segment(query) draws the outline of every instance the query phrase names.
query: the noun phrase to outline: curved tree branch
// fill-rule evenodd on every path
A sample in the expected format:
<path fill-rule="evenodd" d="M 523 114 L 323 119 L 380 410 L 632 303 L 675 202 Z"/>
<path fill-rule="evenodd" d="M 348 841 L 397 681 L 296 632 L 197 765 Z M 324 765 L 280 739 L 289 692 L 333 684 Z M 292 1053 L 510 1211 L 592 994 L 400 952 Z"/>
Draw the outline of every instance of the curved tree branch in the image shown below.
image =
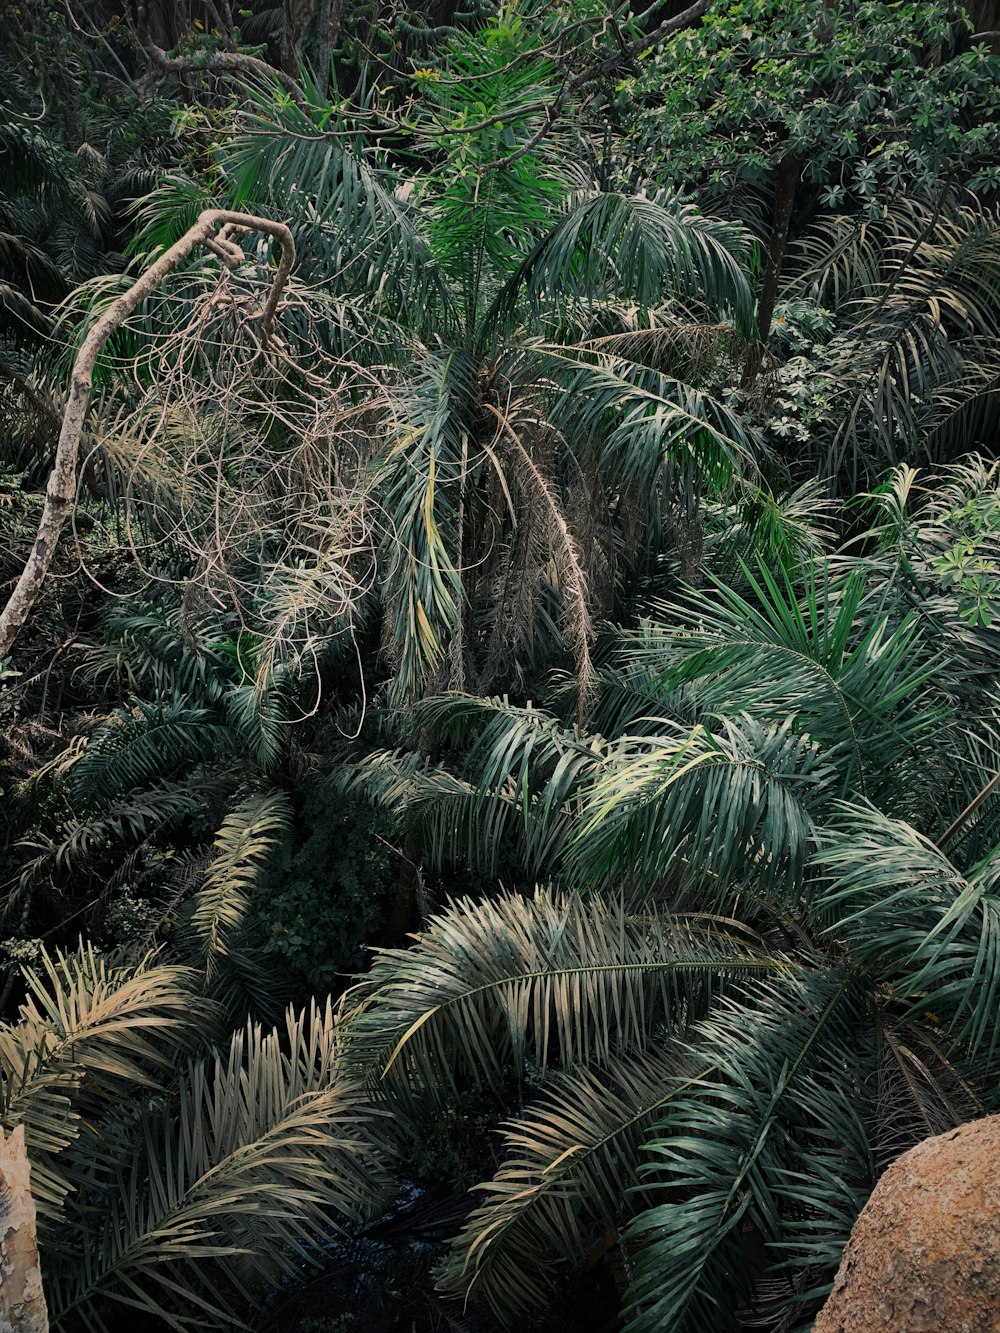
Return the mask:
<path fill-rule="evenodd" d="M 97 358 L 109 337 L 156 288 L 171 271 L 201 245 L 205 245 L 231 266 L 241 261 L 242 253 L 231 239 L 233 232 L 254 231 L 270 234 L 281 246 L 281 259 L 261 316 L 262 339 L 267 343 L 280 297 L 295 259 L 292 234 L 284 224 L 260 217 L 226 210 L 204 210 L 194 225 L 100 315 L 85 337 L 74 362 L 69 395 L 62 420 L 56 453 L 36 538 L 26 564 L 0 616 L 0 659 L 7 655 L 29 615 L 51 565 L 58 537 L 76 494 L 80 441 L 90 402 L 92 379 Z"/>
<path fill-rule="evenodd" d="M 300 84 L 283 69 L 275 67 L 258 58 L 244 53 L 221 51 L 207 52 L 191 57 L 173 57 L 155 43 L 150 33 L 146 5 L 142 4 L 139 11 L 139 33 L 142 44 L 152 64 L 164 72 L 181 77 L 193 73 L 215 72 L 224 74 L 253 75 L 263 79 L 277 81 L 290 95 L 301 108 L 307 106 L 307 98 Z"/>

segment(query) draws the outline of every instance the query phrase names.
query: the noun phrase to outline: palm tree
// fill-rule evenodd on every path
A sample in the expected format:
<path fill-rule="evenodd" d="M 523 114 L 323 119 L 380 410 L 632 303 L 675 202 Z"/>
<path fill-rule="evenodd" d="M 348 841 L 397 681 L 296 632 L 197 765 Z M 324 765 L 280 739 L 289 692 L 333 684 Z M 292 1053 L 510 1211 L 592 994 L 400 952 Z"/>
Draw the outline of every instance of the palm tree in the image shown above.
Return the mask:
<path fill-rule="evenodd" d="M 273 799 L 258 798 L 230 817 L 220 832 L 211 865 L 194 897 L 192 967 L 153 953 L 143 957 L 103 956 L 86 944 L 69 953 L 42 953 L 37 966 L 24 968 L 26 996 L 16 1021 L 0 1024 L 1 1116 L 5 1126 L 25 1126 L 48 1305 L 53 1327 L 103 1329 L 123 1306 L 175 1329 L 233 1327 L 235 1311 L 252 1309 L 262 1293 L 315 1260 L 309 1246 L 326 1233 L 374 1213 L 384 1203 L 394 1136 L 381 1133 L 385 1116 L 343 1066 L 338 1026 L 331 1004 L 314 1002 L 273 1030 L 249 1019 L 231 1036 L 224 1020 L 231 1006 L 234 967 L 248 886 L 269 848 L 281 807 Z"/>
<path fill-rule="evenodd" d="M 349 356 L 356 370 L 340 370 L 342 391 L 326 422 L 346 461 L 361 451 L 378 560 L 374 579 L 386 625 L 395 699 L 412 699 L 443 684 L 487 688 L 493 663 L 505 657 L 525 676 L 568 644 L 585 698 L 594 617 L 611 609 L 620 572 L 642 564 L 697 495 L 754 471 L 753 440 L 723 400 L 705 389 L 752 321 L 740 228 L 706 219 L 689 203 L 655 186 L 626 192 L 612 186 L 607 163 L 583 169 L 570 158 L 586 140 L 533 143 L 558 73 L 546 55 L 525 58 L 516 21 L 501 13 L 479 33 L 454 36 L 448 52 L 449 77 L 418 70 L 420 101 L 407 137 L 366 139 L 372 106 L 351 114 L 316 97 L 305 105 L 269 88 L 257 92 L 235 140 L 219 146 L 220 192 L 227 200 L 287 218 L 303 253 L 302 280 L 312 287 L 311 329 L 334 355 Z M 206 198 L 188 182 L 176 177 L 146 202 L 144 244 L 162 245 Z"/>
<path fill-rule="evenodd" d="M 347 1059 L 375 1075 L 386 1103 L 414 1124 L 466 1085 L 541 1082 L 539 1094 L 503 1125 L 505 1151 L 438 1274 L 443 1292 L 484 1301 L 506 1325 L 551 1301 L 561 1277 L 616 1247 L 624 1262 L 630 1330 L 736 1328 L 761 1317 L 805 1327 L 828 1287 L 854 1219 L 887 1161 L 921 1137 L 997 1107 L 997 803 L 991 799 L 1000 752 L 990 636 L 943 556 L 971 528 L 981 566 L 997 569 L 995 525 L 997 470 L 972 462 L 927 490 L 905 469 L 875 500 L 863 559 L 848 550 L 782 572 L 743 561 L 735 579 L 658 607 L 599 676 L 589 732 L 546 710 L 468 697 L 423 702 L 417 719 L 456 761 L 434 766 L 401 752 L 374 755 L 352 780 L 423 828 L 426 847 L 519 880 L 553 879 L 567 886 L 451 903 L 406 950 L 385 952 L 346 1003 Z"/>
<path fill-rule="evenodd" d="M 778 391 L 788 415 L 784 429 L 795 428 L 815 469 L 848 492 L 874 483 L 888 467 L 904 460 L 916 465 L 948 462 L 975 448 L 989 453 L 996 441 L 1000 350 L 996 332 L 1000 310 L 1000 220 L 996 208 L 955 190 L 932 201 L 904 198 L 887 205 L 876 218 L 840 214 L 819 218 L 789 247 L 787 277 L 773 334 L 784 365 L 778 370 Z"/>

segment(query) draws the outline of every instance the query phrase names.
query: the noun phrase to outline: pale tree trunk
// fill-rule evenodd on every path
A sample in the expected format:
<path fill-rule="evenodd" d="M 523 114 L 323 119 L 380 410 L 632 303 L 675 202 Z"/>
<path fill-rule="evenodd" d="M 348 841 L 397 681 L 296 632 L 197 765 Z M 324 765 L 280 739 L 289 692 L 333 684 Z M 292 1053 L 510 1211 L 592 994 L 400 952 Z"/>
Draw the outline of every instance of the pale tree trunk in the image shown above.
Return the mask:
<path fill-rule="evenodd" d="M 59 534 L 76 494 L 80 441 L 90 401 L 92 378 L 97 358 L 109 338 L 178 264 L 203 244 L 230 266 L 237 266 L 244 256 L 231 237 L 244 232 L 263 232 L 275 238 L 281 246 L 281 260 L 261 314 L 262 339 L 267 343 L 278 302 L 296 255 L 290 230 L 283 224 L 252 215 L 225 210 L 203 211 L 196 223 L 147 270 L 135 283 L 106 309 L 87 334 L 74 361 L 69 397 L 65 408 L 54 463 L 35 542 L 27 562 L 0 616 L 0 661 L 9 653 L 39 594 L 52 561 Z"/>
<path fill-rule="evenodd" d="M 23 1126 L 19 1126 L 8 1136 L 0 1128 L 0 1333 L 48 1333 L 49 1324 L 38 1255 L 35 1206 L 30 1190 L 30 1176 Z"/>

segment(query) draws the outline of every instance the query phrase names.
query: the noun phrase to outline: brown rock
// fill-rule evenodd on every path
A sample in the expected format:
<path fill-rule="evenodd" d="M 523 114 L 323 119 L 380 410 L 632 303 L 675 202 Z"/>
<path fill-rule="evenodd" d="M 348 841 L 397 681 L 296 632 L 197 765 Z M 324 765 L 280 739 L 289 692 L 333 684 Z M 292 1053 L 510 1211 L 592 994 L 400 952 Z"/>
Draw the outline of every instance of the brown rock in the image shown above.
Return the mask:
<path fill-rule="evenodd" d="M 885 1172 L 855 1225 L 829 1299 L 815 1323 L 813 1333 L 1000 1333 L 1000 1115 L 979 1120 L 925 1141 L 898 1158 Z"/>

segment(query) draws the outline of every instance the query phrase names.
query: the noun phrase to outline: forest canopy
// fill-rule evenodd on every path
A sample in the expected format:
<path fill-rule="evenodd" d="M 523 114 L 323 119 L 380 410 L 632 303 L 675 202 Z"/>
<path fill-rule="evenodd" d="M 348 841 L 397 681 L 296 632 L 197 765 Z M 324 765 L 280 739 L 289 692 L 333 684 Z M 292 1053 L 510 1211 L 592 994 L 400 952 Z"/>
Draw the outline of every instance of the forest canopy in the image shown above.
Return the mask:
<path fill-rule="evenodd" d="M 635 8 L 609 0 L 128 0 L 0 0 L 0 1130 L 24 1131 L 47 1316 L 53 1330 L 419 1330 L 808 1330 L 827 1297 L 851 1228 L 886 1166 L 919 1140 L 1000 1108 L 1000 250 L 1000 7 L 992 0 L 681 0 Z"/>

